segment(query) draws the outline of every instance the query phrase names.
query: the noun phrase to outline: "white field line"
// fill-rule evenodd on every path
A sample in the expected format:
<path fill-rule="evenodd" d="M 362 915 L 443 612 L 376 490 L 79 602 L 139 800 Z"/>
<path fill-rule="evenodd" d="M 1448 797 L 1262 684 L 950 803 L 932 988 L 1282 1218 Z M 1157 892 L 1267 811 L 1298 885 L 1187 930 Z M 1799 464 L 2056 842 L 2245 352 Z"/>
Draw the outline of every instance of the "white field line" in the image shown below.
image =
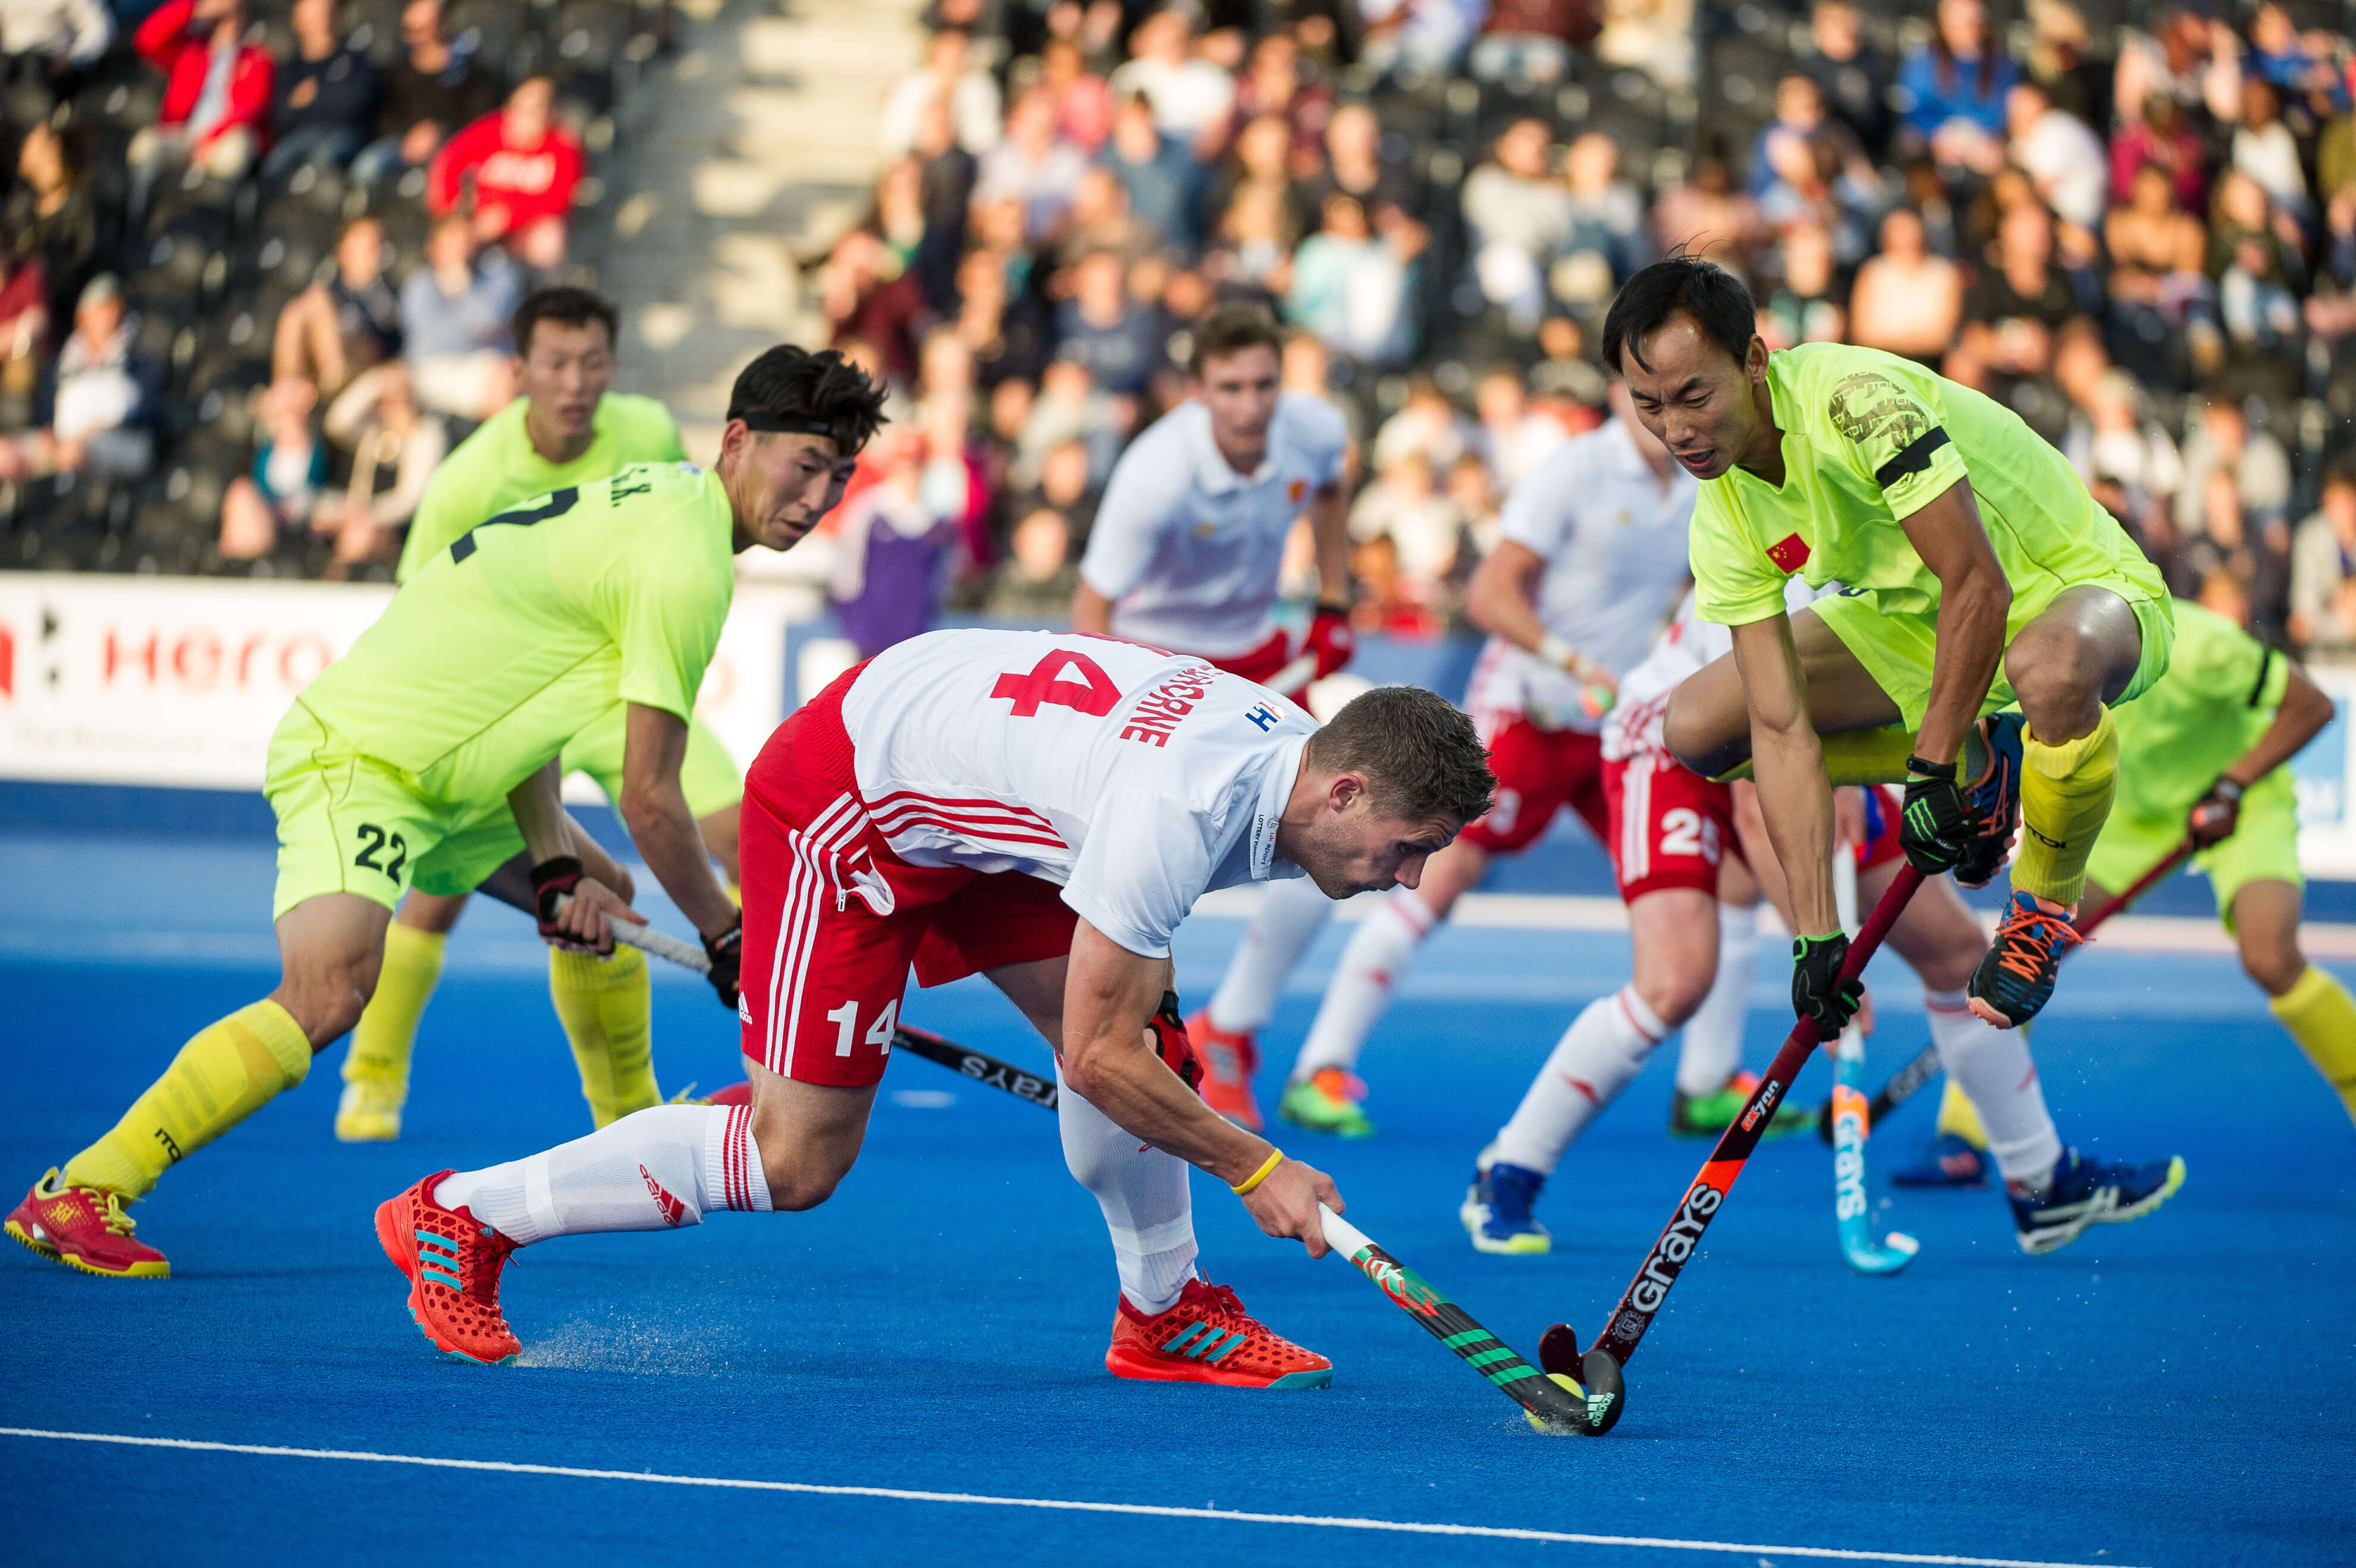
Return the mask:
<path fill-rule="evenodd" d="M 0 1426 L 0 1436 L 261 1456 L 395 1465 L 492 1473 L 916 1502 L 1307 1527 L 1409 1534 L 1470 1537 L 1554 1543 L 1976 1568 L 2125 1568 L 2121 1565 L 2074 1564 L 1998 1558 L 1589 1534 L 1515 1528 L 1405 1521 L 1333 1516 L 1277 1514 L 1174 1507 L 688 1476 L 368 1452 L 314 1449 Z"/>

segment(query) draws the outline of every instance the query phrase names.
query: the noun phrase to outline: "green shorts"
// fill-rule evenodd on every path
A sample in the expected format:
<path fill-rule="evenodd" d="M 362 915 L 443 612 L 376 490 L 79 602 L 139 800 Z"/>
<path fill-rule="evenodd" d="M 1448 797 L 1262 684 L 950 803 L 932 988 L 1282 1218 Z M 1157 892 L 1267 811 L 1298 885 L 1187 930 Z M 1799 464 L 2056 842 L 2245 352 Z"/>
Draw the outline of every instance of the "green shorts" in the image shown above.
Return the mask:
<path fill-rule="evenodd" d="M 1901 710 L 1905 728 L 1919 730 L 1926 713 L 1932 684 L 1935 640 L 1935 614 L 1895 613 L 1884 610 L 1871 592 L 1862 592 L 1822 598 L 1809 606 Z M 2133 679 L 2113 705 L 2130 701 L 2149 689 L 2166 672 L 2175 628 L 2167 601 L 2149 597 L 2147 586 L 2115 575 L 2064 586 L 2102 586 L 2128 602 L 2140 631 L 2141 653 Z M 2001 711 L 2018 701 L 2000 666 L 1979 711 L 1984 714 Z M 2051 594 L 2043 602 L 2024 606 L 2016 599 L 2011 619 L 2015 631 L 2051 603 Z"/>
<path fill-rule="evenodd" d="M 506 800 L 456 805 L 426 798 L 407 773 L 347 749 L 297 701 L 274 732 L 267 754 L 265 793 L 276 816 L 279 848 L 273 919 L 311 897 L 332 893 L 356 893 L 393 909 L 408 886 L 444 895 L 469 892 L 522 845 Z"/>
<path fill-rule="evenodd" d="M 2229 931 L 2233 929 L 2232 903 L 2238 891 L 2254 881 L 2275 880 L 2303 887 L 2297 851 L 2297 798 L 2290 768 L 2283 766 L 2269 773 L 2244 794 L 2235 832 L 2223 842 L 2194 855 L 2192 864 L 2211 879 L 2219 914 Z M 2115 894 L 2127 889 L 2181 843 L 2187 828 L 2184 820 L 2126 820 L 2114 816 L 2104 827 L 2088 862 L 2088 879 Z"/>
<path fill-rule="evenodd" d="M 699 820 L 741 802 L 744 790 L 743 779 L 727 749 L 702 719 L 691 717 L 680 781 L 691 812 Z M 618 802 L 622 787 L 627 703 L 618 703 L 573 738 L 562 751 L 561 765 L 564 773 L 584 772 L 596 781 L 611 802 Z"/>

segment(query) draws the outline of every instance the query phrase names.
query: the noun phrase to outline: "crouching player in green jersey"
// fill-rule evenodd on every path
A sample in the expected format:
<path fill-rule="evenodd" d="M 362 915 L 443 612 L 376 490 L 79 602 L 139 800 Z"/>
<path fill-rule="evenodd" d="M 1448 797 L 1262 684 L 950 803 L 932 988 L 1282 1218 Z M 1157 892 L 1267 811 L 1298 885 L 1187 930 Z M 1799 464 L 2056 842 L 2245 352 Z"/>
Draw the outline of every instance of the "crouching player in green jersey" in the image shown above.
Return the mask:
<path fill-rule="evenodd" d="M 515 312 L 512 331 L 520 395 L 476 431 L 436 470 L 412 524 L 397 575 L 406 584 L 470 528 L 521 500 L 609 476 L 633 462 L 676 462 L 685 457 L 675 423 L 657 399 L 610 392 L 616 363 L 618 313 L 613 305 L 583 288 L 559 287 L 532 292 Z M 387 932 L 379 986 L 353 1033 L 334 1131 L 343 1142 L 384 1141 L 399 1137 L 418 1022 L 441 974 L 446 939 L 467 904 L 466 893 L 441 896 L 412 886 Z M 644 955 L 626 947 L 608 959 L 552 947 L 549 983 L 553 1006 L 570 1042 L 594 1121 L 597 1126 L 660 1101 L 651 1058 L 651 987 Z M 680 788 L 730 884 L 736 880 L 736 822 L 743 779 L 708 725 L 691 715 Z M 586 771 L 615 801 L 622 785 L 626 704 L 617 704 L 565 745 L 559 772 Z"/>
<path fill-rule="evenodd" d="M 2297 941 L 2304 890 L 2297 843 L 2297 802 L 2288 761 L 2330 722 L 2334 703 L 2295 663 L 2208 609 L 2180 599 L 2173 605 L 2177 634 L 2169 669 L 2150 692 L 2115 716 L 2122 753 L 2119 793 L 2089 863 L 2089 897 L 2099 905 L 2134 885 L 2190 839 L 2196 865 L 2210 879 L 2221 919 L 2236 940 L 2244 970 L 2268 995 L 2271 1010 L 2356 1117 L 2356 1003 L 2340 983 L 2306 959 Z M 1910 1185 L 1975 1185 L 1987 1139 L 1972 1103 L 1950 1079 L 1940 1109 L 1936 1145 Z"/>
<path fill-rule="evenodd" d="M 273 907 L 284 973 L 274 992 L 199 1031 L 106 1135 L 37 1182 L 5 1226 L 22 1245 L 87 1273 L 123 1278 L 167 1275 L 165 1256 L 136 1240 L 124 1204 L 152 1189 L 161 1173 L 306 1077 L 312 1056 L 355 1026 L 376 986 L 392 912 L 412 885 L 442 896 L 471 890 L 521 842 L 530 856 L 544 938 L 609 952 L 612 918 L 631 920 L 628 881 L 560 808 L 559 751 L 618 705 L 627 705 L 618 809 L 648 865 L 703 939 L 722 1001 L 734 1010 L 743 928 L 680 787 L 691 712 L 734 593 L 733 555 L 755 543 L 789 549 L 839 500 L 860 449 L 881 420 L 882 392 L 838 354 L 777 347 L 737 377 L 715 467 L 642 465 L 536 499 L 474 525 L 415 574 L 377 623 L 300 695 L 272 738 L 265 789 L 278 818 L 279 871 Z"/>
<path fill-rule="evenodd" d="M 1702 483 L 1688 541 L 1699 616 L 1732 628 L 1733 651 L 1682 682 L 1665 717 L 1666 747 L 1691 769 L 1716 778 L 1751 763 L 1766 829 L 1794 904 L 1794 1010 L 1833 1038 L 1858 1007 L 1862 987 L 1839 979 L 1847 947 L 1836 910 L 1832 867 L 1834 784 L 1906 780 L 1900 841 L 1913 867 L 1976 886 L 1994 877 L 2019 821 L 2027 827 L 2007 912 L 1966 988 L 1966 1004 L 1985 1023 L 2009 1029 L 2033 1016 L 2048 1000 L 2117 777 L 2117 738 L 2109 708 L 2148 689 L 2166 667 L 2173 630 L 2163 580 L 2056 451 L 2000 404 L 1890 353 L 1828 343 L 1769 353 L 1746 286 L 1708 262 L 1676 256 L 1639 271 L 1606 314 L 1602 356 L 1626 380 L 1637 416 Z M 2126 1217 L 2165 1198 L 2181 1180 L 2181 1163 L 2107 1165 L 2065 1150 L 2049 1170 L 2008 1182 L 2023 1235 L 2086 1212 Z M 1791 575 L 1845 590 L 1787 617 L 1783 589 Z"/>
<path fill-rule="evenodd" d="M 1997 1027 L 2018 1026 L 2044 1004 L 2116 781 L 2118 744 L 2109 707 L 2145 692 L 2166 668 L 2172 628 L 2162 577 L 2090 495 L 2068 462 L 2006 408 L 1896 355 L 1832 343 L 1769 354 L 1744 285 L 1710 263 L 1675 257 L 1643 270 L 1618 295 L 1605 321 L 1604 357 L 1627 378 L 1637 414 L 1703 484 L 1688 543 L 1700 617 L 1732 628 L 1734 652 L 1683 682 L 1666 716 L 1665 743 L 1687 766 L 1712 777 L 1753 762 L 1768 829 L 1804 924 L 1795 949 L 1794 1006 L 1835 1034 L 1857 1005 L 1835 985 L 1843 952 L 1830 873 L 1832 784 L 1906 780 L 1901 842 L 1916 868 L 1978 886 L 1997 872 L 2019 811 L 2027 826 L 2005 921 L 1968 989 L 1972 1010 Z M 1787 618 L 1783 585 L 1793 573 L 1845 591 Z"/>

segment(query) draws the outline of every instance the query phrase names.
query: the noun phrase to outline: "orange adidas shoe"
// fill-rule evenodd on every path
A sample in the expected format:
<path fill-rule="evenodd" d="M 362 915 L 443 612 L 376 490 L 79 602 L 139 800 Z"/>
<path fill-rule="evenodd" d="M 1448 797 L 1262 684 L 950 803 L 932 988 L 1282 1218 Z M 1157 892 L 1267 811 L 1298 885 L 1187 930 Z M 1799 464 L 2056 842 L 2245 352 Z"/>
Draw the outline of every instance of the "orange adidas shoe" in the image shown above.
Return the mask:
<path fill-rule="evenodd" d="M 498 1284 L 502 1266 L 519 1244 L 476 1220 L 468 1209 L 444 1209 L 431 1194 L 452 1171 L 436 1172 L 378 1208 L 374 1220 L 380 1246 L 410 1281 L 409 1312 L 425 1337 L 445 1354 L 487 1365 L 512 1360 L 521 1348 L 498 1309 Z"/>
<path fill-rule="evenodd" d="M 1176 1305 L 1158 1315 L 1146 1317 L 1120 1297 L 1106 1363 L 1108 1370 L 1118 1377 L 1145 1380 L 1194 1381 L 1260 1389 L 1324 1388 L 1331 1383 L 1331 1361 L 1275 1334 L 1247 1314 L 1232 1288 L 1189 1278 Z"/>
<path fill-rule="evenodd" d="M 43 1257 L 88 1274 L 115 1278 L 166 1278 L 170 1273 L 168 1262 L 161 1252 L 136 1240 L 123 1195 L 107 1189 L 63 1185 L 59 1169 L 51 1168 L 5 1219 L 5 1232 L 23 1246 Z"/>
<path fill-rule="evenodd" d="M 1249 1131 L 1259 1132 L 1264 1124 L 1252 1089 L 1252 1078 L 1259 1066 L 1255 1037 L 1251 1033 L 1224 1031 L 1213 1025 L 1205 1008 L 1185 1020 L 1186 1031 L 1205 1070 L 1197 1092 L 1213 1111 Z"/>

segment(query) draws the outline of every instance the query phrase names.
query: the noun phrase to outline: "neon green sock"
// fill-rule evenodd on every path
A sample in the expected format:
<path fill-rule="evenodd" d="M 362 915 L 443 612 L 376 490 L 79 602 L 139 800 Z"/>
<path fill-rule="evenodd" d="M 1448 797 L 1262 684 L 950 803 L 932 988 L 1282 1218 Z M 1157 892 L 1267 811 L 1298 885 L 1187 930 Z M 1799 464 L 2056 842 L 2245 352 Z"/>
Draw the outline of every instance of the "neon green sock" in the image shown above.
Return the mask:
<path fill-rule="evenodd" d="M 279 1093 L 305 1081 L 314 1052 L 301 1027 L 282 1005 L 265 998 L 201 1029 L 184 1045 L 164 1074 L 136 1099 L 112 1131 L 68 1162 L 62 1176 L 68 1185 L 99 1187 L 136 1198 L 151 1189 L 166 1168 L 227 1132 Z"/>
<path fill-rule="evenodd" d="M 571 1044 L 595 1126 L 602 1128 L 618 1118 L 663 1102 L 651 1063 L 651 985 L 645 955 L 634 948 L 617 947 L 611 960 L 552 948 L 550 952 L 551 997 Z"/>

